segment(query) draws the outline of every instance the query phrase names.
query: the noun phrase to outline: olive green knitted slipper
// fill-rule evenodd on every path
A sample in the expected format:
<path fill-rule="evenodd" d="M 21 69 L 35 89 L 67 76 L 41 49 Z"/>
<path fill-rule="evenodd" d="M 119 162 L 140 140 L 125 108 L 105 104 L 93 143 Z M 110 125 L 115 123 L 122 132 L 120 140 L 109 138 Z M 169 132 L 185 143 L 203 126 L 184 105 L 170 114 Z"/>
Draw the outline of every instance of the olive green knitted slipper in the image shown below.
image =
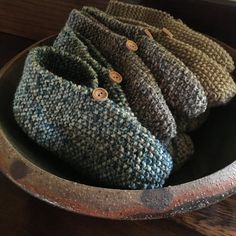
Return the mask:
<path fill-rule="evenodd" d="M 166 28 L 173 34 L 174 38 L 189 44 L 202 51 L 207 54 L 207 55 L 227 69 L 230 73 L 235 69 L 234 63 L 230 55 L 218 44 L 204 35 L 191 29 L 185 24 L 180 20 L 175 19 L 169 14 L 163 11 L 142 6 L 125 3 L 118 1 L 111 0 L 107 7 L 107 13 L 116 16 L 134 19 L 137 20 L 142 21 L 158 28 Z"/>

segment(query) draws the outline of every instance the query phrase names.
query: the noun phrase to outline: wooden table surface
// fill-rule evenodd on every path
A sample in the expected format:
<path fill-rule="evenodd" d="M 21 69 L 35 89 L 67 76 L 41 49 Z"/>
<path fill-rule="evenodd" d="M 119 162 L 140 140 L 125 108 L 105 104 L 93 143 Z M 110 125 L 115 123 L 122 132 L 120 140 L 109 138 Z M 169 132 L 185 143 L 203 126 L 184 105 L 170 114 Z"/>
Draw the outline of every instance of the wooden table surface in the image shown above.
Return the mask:
<path fill-rule="evenodd" d="M 50 236 L 57 235 L 57 236 L 64 235 L 70 236 L 75 235 L 139 235 L 164 235 L 168 236 L 177 235 L 183 236 L 212 235 L 216 236 L 225 235 L 236 235 L 236 195 L 217 204 L 205 209 L 187 214 L 167 219 L 147 221 L 114 221 L 94 218 L 73 214 L 52 206 L 32 197 L 17 187 L 4 176 L 0 173 L 0 235 L 7 236 L 41 236 L 46 235 Z M 9 59 L 28 46 L 34 41 L 20 37 L 4 33 L 0 33 L 0 67 L 2 67 Z"/>

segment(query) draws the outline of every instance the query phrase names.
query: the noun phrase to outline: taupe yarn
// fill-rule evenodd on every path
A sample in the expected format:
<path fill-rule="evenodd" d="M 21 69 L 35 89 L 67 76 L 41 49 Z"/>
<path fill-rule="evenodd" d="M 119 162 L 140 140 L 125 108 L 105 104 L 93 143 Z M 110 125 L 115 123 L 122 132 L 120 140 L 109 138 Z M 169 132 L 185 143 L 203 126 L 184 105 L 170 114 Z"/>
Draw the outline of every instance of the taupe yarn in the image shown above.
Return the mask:
<path fill-rule="evenodd" d="M 95 19 L 110 29 L 110 30 L 127 37 L 137 43 L 138 47 L 137 53 L 149 68 L 155 77 L 169 106 L 177 113 L 183 116 L 190 117 L 195 117 L 204 112 L 206 108 L 206 98 L 202 86 L 195 76 L 183 63 L 158 43 L 148 37 L 144 30 L 142 28 L 120 22 L 113 17 L 95 8 L 89 7 L 84 7 L 82 10 L 83 14 L 90 15 L 90 19 Z"/>
<path fill-rule="evenodd" d="M 229 54 L 218 44 L 212 40 L 202 34 L 191 29 L 185 24 L 180 20 L 174 19 L 171 15 L 166 12 L 159 10 L 141 6 L 137 5 L 130 4 L 117 1 L 111 0 L 107 7 L 107 13 L 116 16 L 134 19 L 145 22 L 153 26 L 160 28 L 164 27 L 171 31 L 174 37 L 179 40 L 189 44 L 200 50 L 204 52 L 210 57 L 227 69 L 231 73 L 235 68 L 233 60 Z"/>
<path fill-rule="evenodd" d="M 195 74 L 197 78 L 201 83 L 205 91 L 206 95 L 208 99 L 208 105 L 209 107 L 221 105 L 226 103 L 234 97 L 236 92 L 236 87 L 235 83 L 233 79 L 228 72 L 223 69 L 221 65 L 220 65 L 206 54 L 200 50 L 190 45 L 175 38 L 171 38 L 165 35 L 162 30 L 147 24 L 146 23 L 131 19 L 118 17 L 117 19 L 123 22 L 134 25 L 138 25 L 150 30 L 155 40 L 160 43 L 178 58 Z"/>
<path fill-rule="evenodd" d="M 149 69 L 145 65 L 139 57 L 133 52 L 127 49 L 125 46 L 128 38 L 117 35 L 106 28 L 96 23 L 76 10 L 73 10 L 70 15 L 66 25 L 70 27 L 75 33 L 79 33 L 91 41 L 94 45 L 112 65 L 116 71 L 117 71 L 124 77 L 121 85 L 127 97 L 129 103 L 132 110 L 145 127 L 147 127 L 156 137 L 166 141 L 176 136 L 176 124 L 174 119 L 153 76 Z"/>

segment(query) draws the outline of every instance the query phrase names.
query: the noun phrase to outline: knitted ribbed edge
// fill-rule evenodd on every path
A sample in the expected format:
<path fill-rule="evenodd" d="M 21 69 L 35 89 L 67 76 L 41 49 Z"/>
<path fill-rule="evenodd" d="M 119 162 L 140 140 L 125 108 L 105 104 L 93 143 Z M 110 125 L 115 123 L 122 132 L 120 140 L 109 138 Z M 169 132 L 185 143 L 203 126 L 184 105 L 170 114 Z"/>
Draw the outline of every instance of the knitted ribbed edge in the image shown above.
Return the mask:
<path fill-rule="evenodd" d="M 120 73 L 123 77 L 121 85 L 126 95 L 131 108 L 142 124 L 147 128 L 157 137 L 164 141 L 175 137 L 176 133 L 176 124 L 174 119 L 153 76 L 150 71 L 136 54 L 126 48 L 127 38 L 117 35 L 99 24 L 96 24 L 77 10 L 73 10 L 70 15 L 66 25 L 72 28 L 77 33 L 79 33 L 91 41 L 94 45 L 109 61 L 113 65 L 114 69 Z"/>
<path fill-rule="evenodd" d="M 188 117 L 195 117 L 204 112 L 207 105 L 205 93 L 200 83 L 192 72 L 178 59 L 157 42 L 147 37 L 144 29 L 128 24 L 123 23 L 101 11 L 95 8 L 89 7 L 83 7 L 82 12 L 90 15 L 91 20 L 93 16 L 100 23 L 104 25 L 114 32 L 127 37 L 130 39 L 135 41 L 139 47 L 137 53 L 149 68 L 155 77 L 159 86 L 168 105 L 179 114 Z"/>
<path fill-rule="evenodd" d="M 90 46 L 88 47 L 79 39 L 79 35 L 77 35 L 68 27 L 64 27 L 54 42 L 53 47 L 59 50 L 62 50 L 72 55 L 77 56 L 82 60 L 86 61 L 95 71 L 98 74 L 100 86 L 108 90 L 109 94 L 109 98 L 116 102 L 118 105 L 126 107 L 128 109 L 130 109 L 125 95 L 120 85 L 112 82 L 109 78 L 109 70 L 112 70 L 112 68 L 109 64 L 96 49 L 87 39 L 86 44 Z M 90 54 L 91 50 L 96 57 L 96 61 Z M 102 66 L 98 61 L 104 63 L 107 67 Z"/>
<path fill-rule="evenodd" d="M 175 137 L 177 138 L 172 139 L 170 144 L 168 145 L 168 149 L 170 153 L 173 158 L 173 171 L 171 172 L 174 172 L 180 169 L 185 163 L 185 162 L 189 160 L 194 153 L 194 145 L 192 141 L 190 136 L 184 133 L 180 133 Z"/>
<path fill-rule="evenodd" d="M 114 83 L 110 83 L 110 79 L 106 84 L 101 85 L 101 82 L 108 80 L 106 70 L 112 69 L 111 65 L 107 62 L 105 58 L 104 59 L 98 50 L 91 44 L 91 42 L 80 35 L 74 33 L 68 26 L 63 28 L 59 34 L 54 42 L 53 47 L 61 51 L 65 51 L 70 54 L 80 58 L 80 59 L 85 61 L 91 66 L 92 66 L 95 71 L 98 75 L 99 79 L 99 86 L 106 88 L 109 94 L 109 98 L 114 101 L 119 105 L 129 108 L 127 103 L 123 92 L 118 85 Z M 172 157 L 174 161 L 176 166 L 178 166 L 178 160 L 181 161 L 180 165 L 182 165 L 182 160 L 187 159 L 192 152 L 192 150 L 187 151 L 185 150 L 182 151 L 181 148 L 186 146 L 184 143 L 186 140 L 182 138 L 181 134 L 179 138 L 178 134 L 171 142 L 175 143 L 175 151 L 170 143 L 170 150 L 172 150 Z M 90 55 L 90 51 L 95 56 L 96 60 Z M 183 157 L 183 154 L 186 154 L 186 157 Z M 102 73 L 100 78 L 99 75 L 100 73 Z M 86 47 L 84 42 L 86 41 Z M 107 67 L 103 67 L 104 64 Z"/>
<path fill-rule="evenodd" d="M 147 28 L 151 31 L 154 38 L 165 47 L 178 58 L 195 74 L 197 78 L 201 83 L 204 89 L 208 99 L 208 105 L 209 107 L 221 105 L 226 103 L 234 97 L 236 92 L 236 87 L 235 83 L 233 79 L 228 72 L 223 69 L 220 65 L 207 55 L 200 50 L 197 49 L 186 43 L 182 42 L 176 38 L 172 38 L 166 37 L 160 29 L 139 21 L 131 19 L 118 17 L 118 20 L 127 23 L 141 26 Z"/>
<path fill-rule="evenodd" d="M 129 4 L 117 1 L 111 0 L 108 5 L 106 11 L 111 15 L 134 19 L 142 21 L 159 28 L 163 28 L 164 27 L 171 31 L 175 38 L 176 38 L 197 48 L 205 53 L 224 67 L 231 73 L 234 69 L 234 63 L 232 57 L 218 44 L 212 40 L 202 34 L 191 29 L 180 20 L 176 20 L 169 14 L 163 11 L 142 6 L 138 5 Z"/>
<path fill-rule="evenodd" d="M 72 59 L 71 55 L 57 51 L 51 47 L 34 48 L 29 54 L 27 58 L 22 78 L 15 94 L 13 110 L 15 118 L 20 127 L 35 141 L 41 146 L 55 153 L 61 158 L 75 168 L 80 176 L 84 176 L 95 182 L 107 187 L 134 189 L 157 188 L 163 186 L 165 180 L 168 176 L 172 167 L 172 161 L 169 154 L 157 139 L 145 128 L 140 124 L 133 114 L 117 105 L 112 100 L 108 99 L 102 102 L 94 100 L 91 96 L 94 85 L 89 86 L 89 82 L 96 80 L 96 73 L 92 70 L 87 63 L 77 58 Z"/>

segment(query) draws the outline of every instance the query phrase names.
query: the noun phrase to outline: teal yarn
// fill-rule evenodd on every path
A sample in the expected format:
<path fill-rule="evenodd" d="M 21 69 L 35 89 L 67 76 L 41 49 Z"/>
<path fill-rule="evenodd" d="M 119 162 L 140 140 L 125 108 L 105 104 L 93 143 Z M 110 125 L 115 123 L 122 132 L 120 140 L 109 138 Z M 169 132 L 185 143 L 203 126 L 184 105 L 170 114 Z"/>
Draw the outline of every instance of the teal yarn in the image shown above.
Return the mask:
<path fill-rule="evenodd" d="M 41 146 L 57 154 L 57 156 L 73 166 L 81 176 L 89 176 L 90 180 L 106 187 L 132 189 L 146 189 L 162 187 L 172 168 L 172 158 L 163 145 L 138 121 L 130 110 L 122 107 L 109 98 L 105 101 L 95 101 L 91 96 L 93 89 L 100 86 L 97 73 L 88 63 L 63 51 L 59 51 L 51 47 L 42 47 L 31 50 L 26 60 L 22 77 L 15 94 L 13 109 L 14 116 L 18 124 L 29 137 Z"/>

